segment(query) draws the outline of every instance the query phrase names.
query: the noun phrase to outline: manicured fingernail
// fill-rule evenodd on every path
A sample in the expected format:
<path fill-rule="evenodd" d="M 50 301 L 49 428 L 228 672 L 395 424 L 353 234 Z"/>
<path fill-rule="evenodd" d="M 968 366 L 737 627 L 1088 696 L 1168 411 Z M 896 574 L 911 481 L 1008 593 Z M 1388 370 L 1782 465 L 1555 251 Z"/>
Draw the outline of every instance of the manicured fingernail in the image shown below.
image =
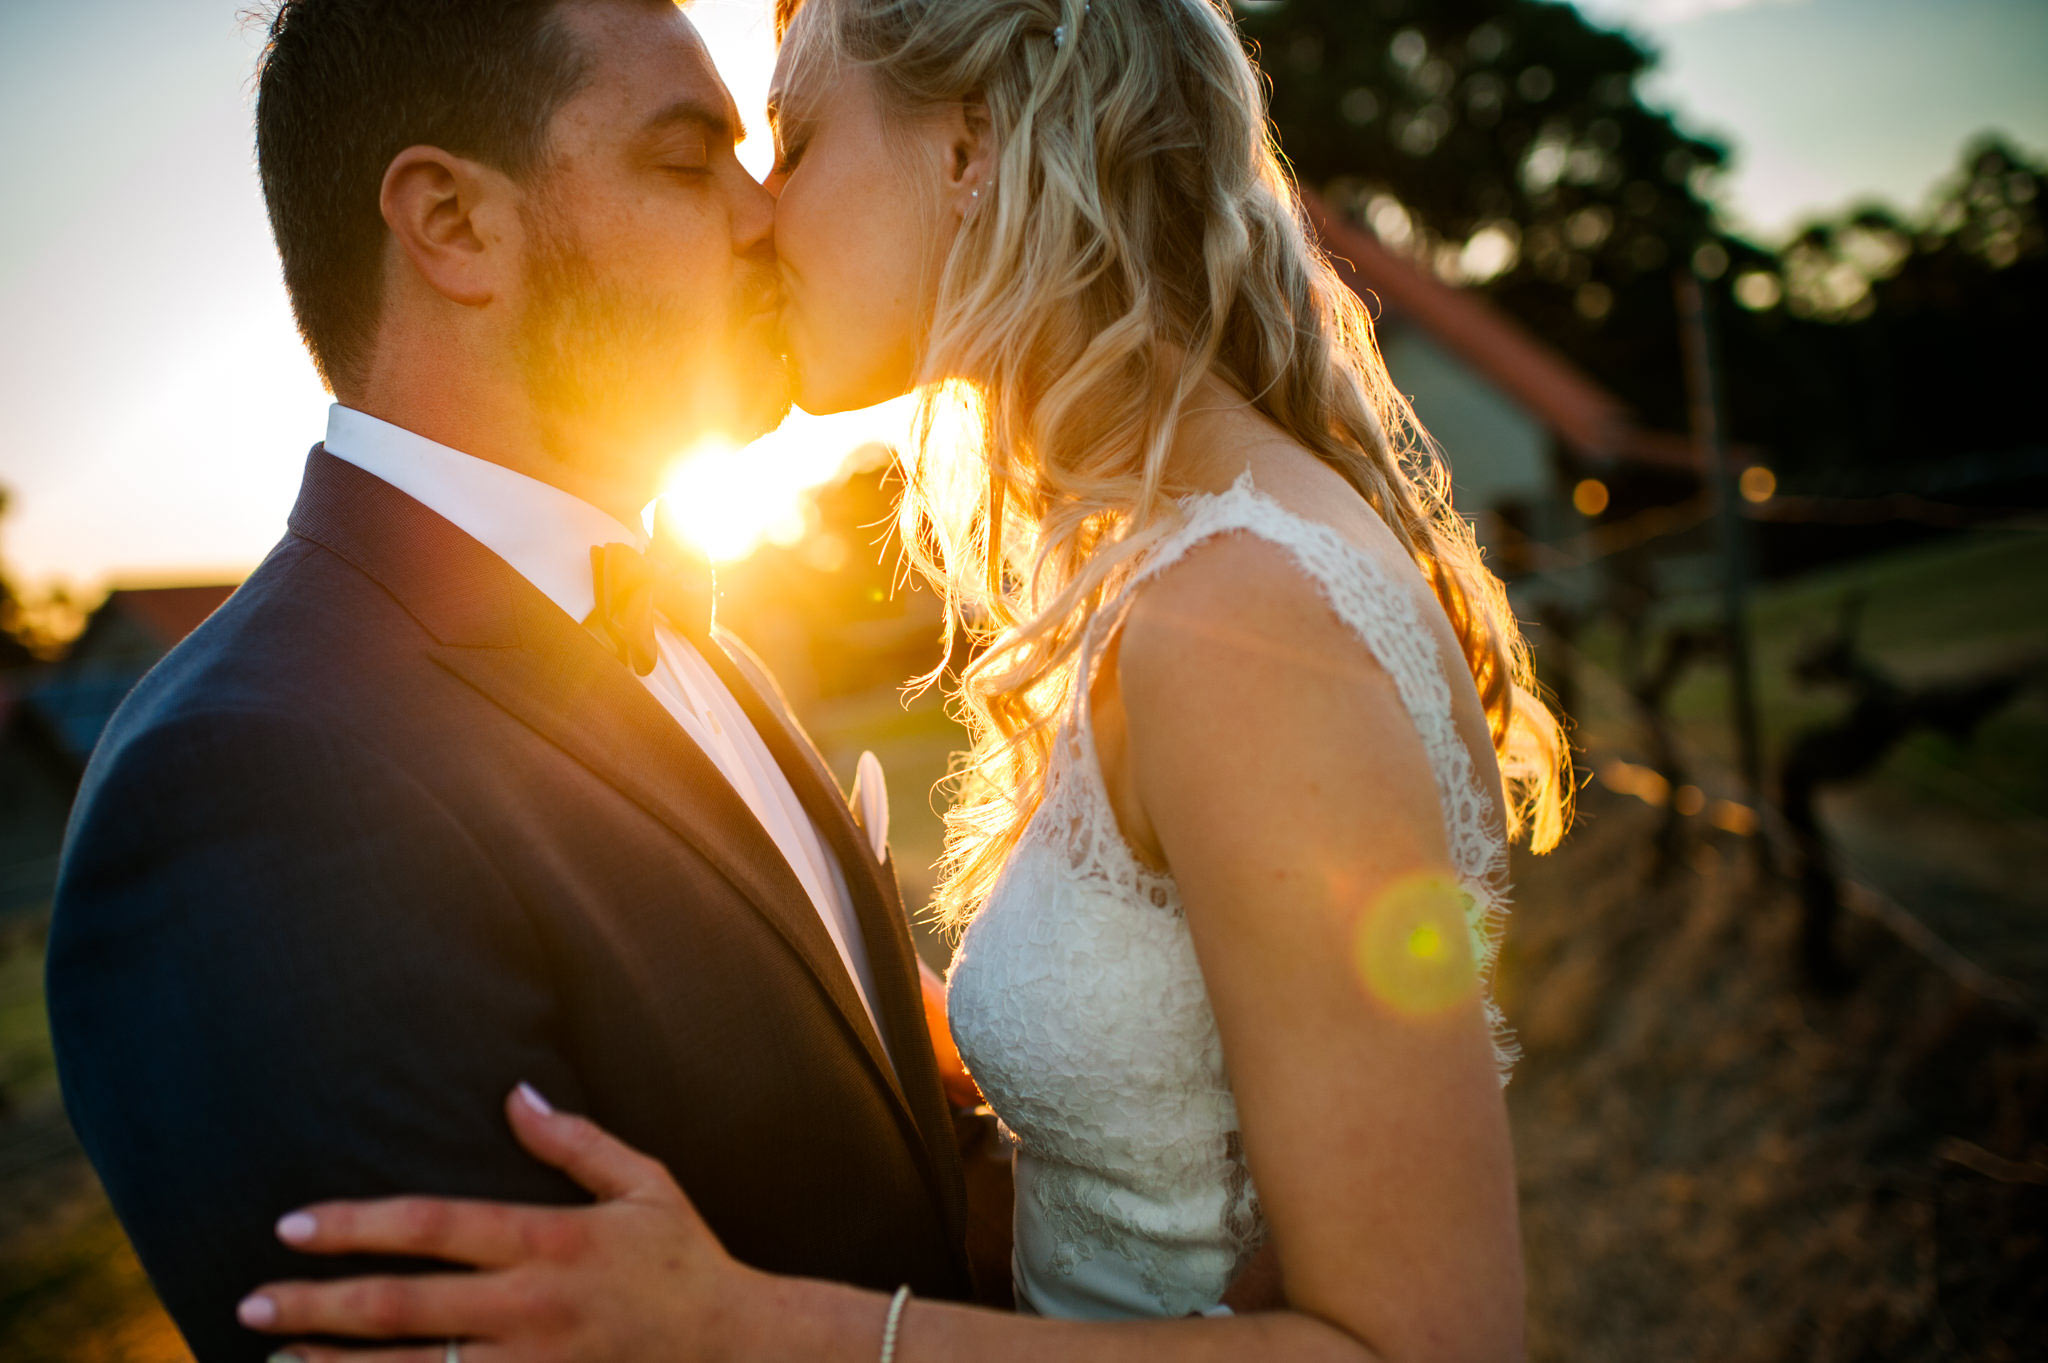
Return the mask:
<path fill-rule="evenodd" d="M 297 1211 L 282 1217 L 276 1225 L 276 1232 L 281 1239 L 290 1244 L 303 1244 L 314 1236 L 317 1226 L 315 1218 L 307 1212 Z"/>
<path fill-rule="evenodd" d="M 277 1307 L 269 1297 L 258 1294 L 245 1298 L 237 1308 L 238 1319 L 245 1326 L 257 1329 L 265 1328 L 274 1324 L 277 1318 Z"/>
<path fill-rule="evenodd" d="M 279 1351 L 272 1354 L 267 1358 L 266 1363 L 304 1363 L 302 1356 L 289 1351 Z"/>
<path fill-rule="evenodd" d="M 535 1089 L 528 1083 L 522 1081 L 517 1087 L 517 1092 L 522 1101 L 532 1110 L 543 1115 L 551 1115 L 554 1110 L 551 1104 Z"/>

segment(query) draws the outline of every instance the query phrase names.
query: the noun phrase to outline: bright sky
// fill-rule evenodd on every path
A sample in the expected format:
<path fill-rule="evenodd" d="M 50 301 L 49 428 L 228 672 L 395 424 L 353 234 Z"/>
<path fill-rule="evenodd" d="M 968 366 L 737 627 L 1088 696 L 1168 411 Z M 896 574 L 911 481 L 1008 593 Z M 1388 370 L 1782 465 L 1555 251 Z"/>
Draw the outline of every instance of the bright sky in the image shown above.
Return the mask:
<path fill-rule="evenodd" d="M 260 35 L 237 21 L 247 0 L 5 0 L 0 6 L 0 429 L 0 480 L 14 495 L 0 532 L 0 560 L 30 588 L 61 580 L 88 591 L 108 581 L 238 577 L 276 541 L 295 491 L 305 450 L 321 436 L 326 402 L 292 327 L 252 165 L 248 80 Z M 1913 208 L 1974 131 L 1996 127 L 2036 153 L 2048 150 L 2048 4 L 2040 0 L 1578 0 L 1589 14 L 1636 28 L 1667 55 L 1650 93 L 1696 127 L 1725 135 L 1738 149 L 1727 208 L 1732 218 L 1768 236 L 1803 216 L 1873 195 Z M 825 423 L 793 420 L 767 451 L 712 466 L 780 490 L 825 476 L 845 449 L 891 426 L 890 416 Z M 711 43 L 750 123 L 758 127 L 770 60 L 767 0 L 696 0 L 690 12 Z M 765 146 L 743 149 L 749 165 L 764 170 Z M 779 490 L 755 516 L 770 521 Z"/>
<path fill-rule="evenodd" d="M 1690 129 L 1719 136 L 1735 150 L 1723 208 L 1731 223 L 1766 240 L 1781 239 L 1807 220 L 1875 197 L 1904 210 L 1917 209 L 1934 183 L 1958 165 L 1963 142 L 1978 131 L 1998 130 L 2035 155 L 2048 154 L 2048 3 L 2043 0 L 1575 0 L 1587 15 L 1645 36 L 1664 59 L 1644 90 L 1648 101 L 1676 111 Z"/>

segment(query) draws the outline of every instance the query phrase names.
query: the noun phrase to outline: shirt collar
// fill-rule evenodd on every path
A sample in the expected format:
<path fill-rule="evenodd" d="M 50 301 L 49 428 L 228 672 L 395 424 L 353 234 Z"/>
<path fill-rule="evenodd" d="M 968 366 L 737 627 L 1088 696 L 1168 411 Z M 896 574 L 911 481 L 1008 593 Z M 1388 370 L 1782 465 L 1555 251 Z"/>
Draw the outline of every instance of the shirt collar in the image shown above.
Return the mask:
<path fill-rule="evenodd" d="M 649 535 L 553 485 L 459 451 L 337 402 L 330 407 L 325 450 L 373 475 L 429 508 L 490 550 L 579 623 L 589 615 L 595 604 L 590 549 L 618 541 L 645 550 Z"/>

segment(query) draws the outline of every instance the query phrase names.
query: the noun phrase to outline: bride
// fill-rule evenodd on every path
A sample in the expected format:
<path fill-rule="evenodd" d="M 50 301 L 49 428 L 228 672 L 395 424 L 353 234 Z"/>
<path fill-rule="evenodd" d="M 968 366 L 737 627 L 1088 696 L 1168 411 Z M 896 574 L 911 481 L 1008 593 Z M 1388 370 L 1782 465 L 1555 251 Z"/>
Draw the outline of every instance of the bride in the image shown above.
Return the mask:
<path fill-rule="evenodd" d="M 938 907 L 964 934 L 948 983 L 949 1029 L 974 1079 L 1016 1142 L 1015 1315 L 760 1273 L 725 1255 L 664 1169 L 522 1086 L 507 1107 L 521 1141 L 591 1189 L 596 1205 L 571 1211 L 417 1200 L 319 1206 L 280 1227 L 302 1250 L 422 1254 L 479 1268 L 470 1274 L 264 1287 L 274 1332 L 462 1339 L 469 1363 L 548 1358 L 860 1359 L 1155 1358 L 1509 1359 L 1521 1356 L 1523 1282 L 1504 1084 L 1516 1050 L 1486 990 L 1503 912 L 1506 839 L 1554 845 L 1567 817 L 1558 723 L 1534 694 L 1519 630 L 1373 344 L 1367 313 L 1306 238 L 1296 197 L 1265 127 L 1259 77 L 1215 0 L 787 0 L 775 91 L 777 242 L 802 406 L 833 411 L 919 391 L 922 418 L 904 460 L 903 531 L 912 559 L 988 644 L 961 684 L 974 749 L 950 824 Z M 1277 1309 L 1232 1314 L 1225 1293 L 1255 1261 L 1278 1273 Z M 371 1355 L 297 1345 L 306 1363 Z M 440 1360 L 441 1346 L 373 1357 Z"/>

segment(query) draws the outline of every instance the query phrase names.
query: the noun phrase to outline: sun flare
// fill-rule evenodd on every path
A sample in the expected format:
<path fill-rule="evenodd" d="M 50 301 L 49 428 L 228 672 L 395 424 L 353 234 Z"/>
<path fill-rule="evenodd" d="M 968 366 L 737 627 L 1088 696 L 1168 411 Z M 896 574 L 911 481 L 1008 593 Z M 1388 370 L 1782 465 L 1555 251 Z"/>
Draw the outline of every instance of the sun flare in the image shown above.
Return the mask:
<path fill-rule="evenodd" d="M 715 563 L 741 560 L 766 544 L 791 545 L 815 526 L 814 496 L 819 490 L 885 461 L 904 440 L 910 400 L 900 399 L 868 409 L 829 417 L 814 417 L 794 411 L 777 430 L 743 447 L 724 440 L 708 440 L 678 457 L 652 513 L 655 522 Z"/>
<path fill-rule="evenodd" d="M 748 449 L 713 440 L 685 454 L 665 484 L 657 514 L 670 531 L 716 563 L 743 558 L 764 542 L 793 543 L 805 529 L 803 488 L 792 487 L 790 478 L 749 477 Z"/>

